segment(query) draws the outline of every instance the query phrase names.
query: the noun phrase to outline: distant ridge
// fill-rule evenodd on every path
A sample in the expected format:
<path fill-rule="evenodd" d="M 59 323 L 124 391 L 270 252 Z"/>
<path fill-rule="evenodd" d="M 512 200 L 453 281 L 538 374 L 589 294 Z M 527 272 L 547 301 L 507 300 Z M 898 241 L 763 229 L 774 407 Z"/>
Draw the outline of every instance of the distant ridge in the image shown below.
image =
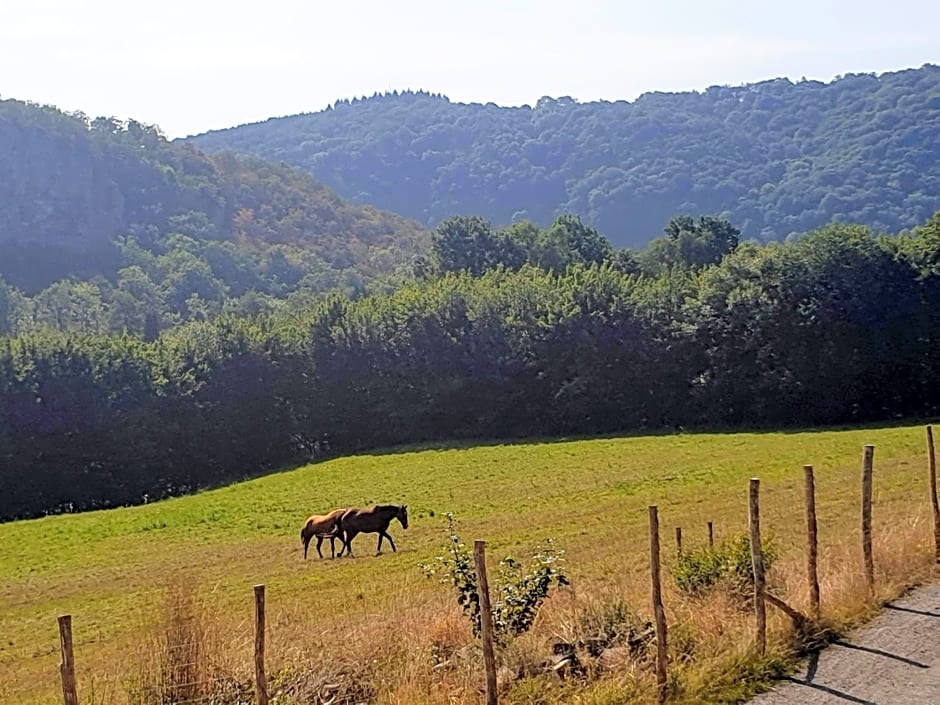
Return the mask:
<path fill-rule="evenodd" d="M 230 149 L 301 166 L 345 198 L 412 216 L 430 227 L 454 213 L 479 214 L 501 225 L 527 217 L 544 226 L 559 212 L 576 212 L 618 245 L 641 247 L 677 212 L 724 214 L 743 230 L 743 237 L 777 239 L 833 221 L 851 221 L 892 232 L 921 223 L 940 207 L 940 67 L 928 64 L 920 68 L 880 74 L 846 74 L 828 83 L 780 78 L 739 86 L 712 86 L 701 92 L 647 93 L 632 101 L 581 103 L 570 97 L 540 99 L 534 107 L 503 108 L 492 104 L 463 104 L 423 91 L 394 92 L 338 102 L 324 110 L 205 133 L 188 139 L 207 151 Z"/>

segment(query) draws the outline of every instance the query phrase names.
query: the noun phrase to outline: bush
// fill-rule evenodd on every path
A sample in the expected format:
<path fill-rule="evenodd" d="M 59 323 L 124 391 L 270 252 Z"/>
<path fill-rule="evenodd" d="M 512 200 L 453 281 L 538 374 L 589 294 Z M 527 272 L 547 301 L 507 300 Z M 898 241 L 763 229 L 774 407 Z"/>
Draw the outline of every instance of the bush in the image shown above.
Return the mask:
<path fill-rule="evenodd" d="M 726 558 L 728 569 L 728 576 L 737 591 L 750 593 L 753 589 L 753 571 L 751 558 L 750 539 L 745 535 L 740 535 L 733 539 L 731 543 L 726 549 Z M 770 570 L 777 558 L 778 553 L 772 537 L 762 537 L 761 544 L 765 572 Z"/>
<path fill-rule="evenodd" d="M 564 560 L 564 551 L 556 548 L 549 538 L 525 566 L 509 556 L 500 561 L 498 570 L 491 580 L 491 606 L 495 636 L 498 642 L 505 644 L 513 638 L 529 630 L 552 586 L 569 585 L 568 580 L 561 565 Z M 448 554 L 435 557 L 435 563 L 423 565 L 422 569 L 428 577 L 439 576 L 442 583 L 452 585 L 457 593 L 457 601 L 470 621 L 474 636 L 479 637 L 481 632 L 481 618 L 476 574 L 472 555 L 457 533 L 453 513 L 447 513 Z"/>
<path fill-rule="evenodd" d="M 701 595 L 724 581 L 732 591 L 743 594 L 750 592 L 753 587 L 753 579 L 749 536 L 739 535 L 719 547 L 688 551 L 679 554 L 674 575 L 678 589 L 690 595 Z M 765 536 L 762 540 L 762 547 L 765 571 L 770 569 L 777 557 L 777 549 L 771 538 Z"/>

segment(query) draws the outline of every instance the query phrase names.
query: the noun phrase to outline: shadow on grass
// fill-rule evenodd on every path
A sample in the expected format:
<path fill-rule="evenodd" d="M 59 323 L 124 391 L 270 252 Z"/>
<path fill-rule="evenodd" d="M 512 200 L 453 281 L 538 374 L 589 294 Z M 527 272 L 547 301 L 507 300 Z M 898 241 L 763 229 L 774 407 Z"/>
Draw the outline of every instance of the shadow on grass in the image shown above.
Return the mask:
<path fill-rule="evenodd" d="M 343 457 L 369 457 L 404 454 L 431 451 L 447 451 L 483 447 L 538 445 L 553 445 L 573 442 L 635 438 L 647 438 L 740 435 L 795 435 L 818 434 L 869 430 L 874 431 L 896 429 L 929 424 L 933 420 L 921 418 L 907 418 L 833 425 L 803 426 L 678 426 L 625 429 L 593 434 L 575 434 L 558 436 L 478 437 L 424 440 L 383 447 L 357 449 L 348 453 L 335 455 L 315 461 L 309 464 L 317 464 Z"/>
<path fill-rule="evenodd" d="M 870 430 L 875 431 L 929 424 L 929 418 L 904 418 L 846 424 L 810 426 L 683 426 L 677 425 L 614 430 L 602 433 L 553 436 L 474 437 L 418 440 L 391 446 L 351 449 L 345 452 L 325 455 L 318 458 L 297 458 L 289 463 L 231 477 L 216 483 L 195 484 L 181 489 L 162 492 L 149 497 L 103 504 L 99 506 L 77 507 L 72 510 L 58 509 L 9 518 L 1 522 L 40 518 L 51 515 L 84 513 L 143 505 L 183 496 L 191 496 L 250 481 L 278 475 L 344 458 L 380 457 L 432 451 L 444 452 L 474 448 L 490 448 L 503 446 L 552 445 L 574 442 L 640 438 L 652 438 L 739 435 L 798 435 Z"/>

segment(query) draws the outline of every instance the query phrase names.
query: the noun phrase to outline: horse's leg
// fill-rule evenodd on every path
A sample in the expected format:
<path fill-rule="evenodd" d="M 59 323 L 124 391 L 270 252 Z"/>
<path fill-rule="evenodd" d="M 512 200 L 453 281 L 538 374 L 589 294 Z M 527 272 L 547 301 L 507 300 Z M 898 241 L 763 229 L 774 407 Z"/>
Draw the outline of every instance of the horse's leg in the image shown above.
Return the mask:
<path fill-rule="evenodd" d="M 383 530 L 382 534 L 388 541 L 390 544 L 392 548 L 393 552 L 397 552 L 397 550 L 391 536 L 384 531 Z"/>
<path fill-rule="evenodd" d="M 345 549 L 345 530 L 339 530 L 335 532 L 335 538 L 339 538 L 341 545 L 341 549 L 339 553 L 338 557 L 342 557 L 343 553 Z"/>
<path fill-rule="evenodd" d="M 360 532 L 356 531 L 348 530 L 345 532 L 344 545 L 344 549 L 350 557 L 353 557 L 353 554 L 351 545 L 353 538 Z M 342 550 L 341 553 L 342 556 Z"/>
<path fill-rule="evenodd" d="M 321 550 L 321 546 L 323 541 L 323 536 L 318 534 L 317 539 L 317 546 L 316 546 L 319 557 L 322 559 L 323 557 Z"/>

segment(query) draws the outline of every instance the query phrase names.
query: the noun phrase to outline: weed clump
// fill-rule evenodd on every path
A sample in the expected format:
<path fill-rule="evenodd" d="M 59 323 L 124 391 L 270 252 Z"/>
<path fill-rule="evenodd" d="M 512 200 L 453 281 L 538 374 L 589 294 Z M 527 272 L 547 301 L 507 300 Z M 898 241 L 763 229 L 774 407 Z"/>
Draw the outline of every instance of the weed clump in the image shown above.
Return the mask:
<path fill-rule="evenodd" d="M 748 535 L 740 535 L 718 547 L 684 551 L 678 555 L 674 576 L 679 591 L 691 596 L 700 596 L 719 585 L 725 585 L 732 593 L 745 597 L 753 591 L 753 577 L 750 548 L 750 541 Z M 765 570 L 769 570 L 777 559 L 778 551 L 772 538 L 764 537 L 761 542 Z"/>
<path fill-rule="evenodd" d="M 197 702 L 212 705 L 249 702 L 253 688 L 251 681 L 227 671 L 220 666 L 219 657 L 220 644 L 211 619 L 197 600 L 195 588 L 187 582 L 169 587 L 166 599 L 162 624 L 150 651 L 152 661 L 136 681 L 129 683 L 128 698 L 131 705 L 172 705 Z"/>
<path fill-rule="evenodd" d="M 626 647 L 632 659 L 641 660 L 646 657 L 648 647 L 654 638 L 655 632 L 651 622 L 639 618 L 629 607 L 625 600 L 617 599 L 584 611 L 578 619 L 581 636 L 579 640 L 591 656 L 598 657 L 607 649 L 615 647 Z"/>

